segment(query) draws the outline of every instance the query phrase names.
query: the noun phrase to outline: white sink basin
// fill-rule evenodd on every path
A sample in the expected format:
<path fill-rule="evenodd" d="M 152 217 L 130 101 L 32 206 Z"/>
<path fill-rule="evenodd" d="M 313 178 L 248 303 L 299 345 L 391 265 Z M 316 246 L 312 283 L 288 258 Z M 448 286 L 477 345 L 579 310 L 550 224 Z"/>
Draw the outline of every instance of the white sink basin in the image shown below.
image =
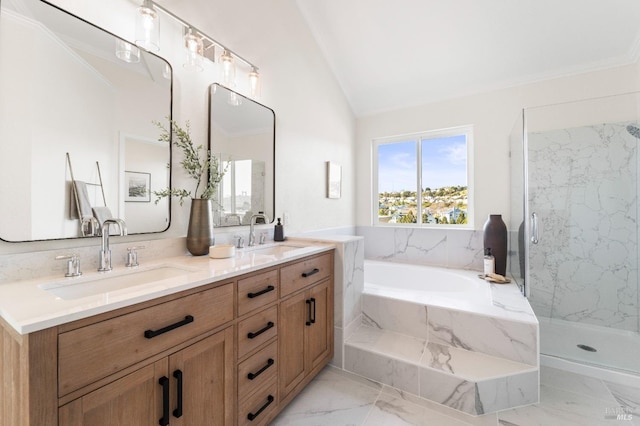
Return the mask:
<path fill-rule="evenodd" d="M 128 271 L 114 275 L 115 273 L 107 273 L 96 276 L 86 278 L 80 277 L 52 283 L 40 284 L 39 288 L 48 292 L 64 300 L 69 300 L 101 294 L 171 278 L 187 274 L 194 270 L 168 265 L 163 265 L 144 270 L 136 270 Z"/>

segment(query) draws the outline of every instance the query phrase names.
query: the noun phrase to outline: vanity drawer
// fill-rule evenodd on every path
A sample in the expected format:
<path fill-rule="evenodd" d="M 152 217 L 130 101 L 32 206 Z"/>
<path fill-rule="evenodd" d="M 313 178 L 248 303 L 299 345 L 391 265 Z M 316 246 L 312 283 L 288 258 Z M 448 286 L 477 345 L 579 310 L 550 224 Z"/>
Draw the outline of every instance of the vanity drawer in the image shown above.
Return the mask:
<path fill-rule="evenodd" d="M 241 401 L 253 393 L 264 384 L 277 376 L 277 354 L 278 346 L 275 341 L 246 360 L 239 364 L 238 371 L 238 397 Z"/>
<path fill-rule="evenodd" d="M 277 335 L 277 305 L 273 307 L 257 313 L 242 321 L 238 325 L 238 358 L 242 357 Z"/>
<path fill-rule="evenodd" d="M 332 272 L 332 253 L 326 254 L 286 266 L 281 269 L 280 277 L 281 297 L 320 281 L 330 276 Z"/>
<path fill-rule="evenodd" d="M 238 316 L 241 316 L 255 309 L 259 308 L 277 300 L 278 296 L 278 270 L 273 270 L 243 279 L 238 280 L 238 291 L 237 295 L 238 303 Z"/>
<path fill-rule="evenodd" d="M 277 381 L 274 380 L 250 397 L 238 404 L 238 425 L 244 426 L 245 425 L 264 425 L 268 423 L 274 409 L 278 406 Z"/>
<path fill-rule="evenodd" d="M 227 322 L 233 320 L 233 284 L 228 284 L 153 306 L 63 333 L 58 336 L 58 386 L 59 396 L 63 396 L 81 387 L 108 376 L 122 369 L 168 349 Z"/>

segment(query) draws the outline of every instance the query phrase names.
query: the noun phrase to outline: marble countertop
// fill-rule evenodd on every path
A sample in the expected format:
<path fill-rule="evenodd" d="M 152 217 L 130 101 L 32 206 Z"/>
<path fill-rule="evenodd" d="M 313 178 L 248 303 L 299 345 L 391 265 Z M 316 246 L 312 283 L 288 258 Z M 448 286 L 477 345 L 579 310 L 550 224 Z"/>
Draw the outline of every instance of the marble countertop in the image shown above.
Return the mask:
<path fill-rule="evenodd" d="M 333 244 L 312 244 L 301 241 L 287 241 L 279 244 L 268 244 L 237 250 L 234 257 L 223 259 L 213 259 L 208 256 L 195 257 L 188 255 L 166 258 L 146 263 L 135 268 L 127 268 L 121 265 L 108 272 L 84 271 L 81 277 L 65 278 L 63 274 L 24 281 L 19 281 L 0 285 L 0 315 L 4 321 L 14 328 L 16 332 L 23 335 L 66 323 L 208 284 L 229 279 L 236 276 L 333 249 Z M 167 271 L 171 273 L 164 276 L 160 273 L 150 281 L 142 284 L 127 285 L 116 290 L 95 292 L 90 289 L 94 286 L 119 280 L 128 281 L 125 277 L 136 274 L 154 276 L 154 271 Z M 66 290 L 73 287 L 81 292 L 67 296 L 57 291 L 62 288 Z M 82 286 L 95 294 L 82 295 Z M 273 247 L 286 246 L 287 251 L 271 250 Z"/>

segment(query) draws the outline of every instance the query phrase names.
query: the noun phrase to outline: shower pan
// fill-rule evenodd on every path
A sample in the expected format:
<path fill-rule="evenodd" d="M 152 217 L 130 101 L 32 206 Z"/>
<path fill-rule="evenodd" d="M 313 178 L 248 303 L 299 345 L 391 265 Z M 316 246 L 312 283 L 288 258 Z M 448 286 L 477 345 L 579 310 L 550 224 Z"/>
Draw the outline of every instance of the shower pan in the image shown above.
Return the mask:
<path fill-rule="evenodd" d="M 640 375 L 640 323 L 638 269 L 638 145 L 640 141 L 639 92 L 595 99 L 526 109 L 516 124 L 511 139 L 512 178 L 509 271 L 528 297 L 540 323 L 540 346 L 542 355 L 599 367 Z"/>

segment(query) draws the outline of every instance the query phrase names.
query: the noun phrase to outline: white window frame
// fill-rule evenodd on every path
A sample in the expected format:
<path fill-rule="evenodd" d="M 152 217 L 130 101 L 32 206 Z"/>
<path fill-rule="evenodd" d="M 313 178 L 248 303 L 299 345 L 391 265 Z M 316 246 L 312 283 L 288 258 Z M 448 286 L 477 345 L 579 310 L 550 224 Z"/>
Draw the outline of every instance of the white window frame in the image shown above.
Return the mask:
<path fill-rule="evenodd" d="M 474 219 L 473 146 L 473 124 L 434 130 L 372 139 L 372 178 L 371 182 L 372 186 L 371 221 L 373 226 L 388 227 L 415 227 L 435 229 L 473 229 Z M 468 192 L 467 203 L 467 224 L 436 224 L 422 223 L 422 141 L 426 139 L 432 139 L 455 136 L 466 135 L 467 161 L 467 188 Z M 417 178 L 416 186 L 417 190 L 418 223 L 381 223 L 378 219 L 379 198 L 378 183 L 378 147 L 381 145 L 408 141 L 412 139 L 416 140 Z"/>

